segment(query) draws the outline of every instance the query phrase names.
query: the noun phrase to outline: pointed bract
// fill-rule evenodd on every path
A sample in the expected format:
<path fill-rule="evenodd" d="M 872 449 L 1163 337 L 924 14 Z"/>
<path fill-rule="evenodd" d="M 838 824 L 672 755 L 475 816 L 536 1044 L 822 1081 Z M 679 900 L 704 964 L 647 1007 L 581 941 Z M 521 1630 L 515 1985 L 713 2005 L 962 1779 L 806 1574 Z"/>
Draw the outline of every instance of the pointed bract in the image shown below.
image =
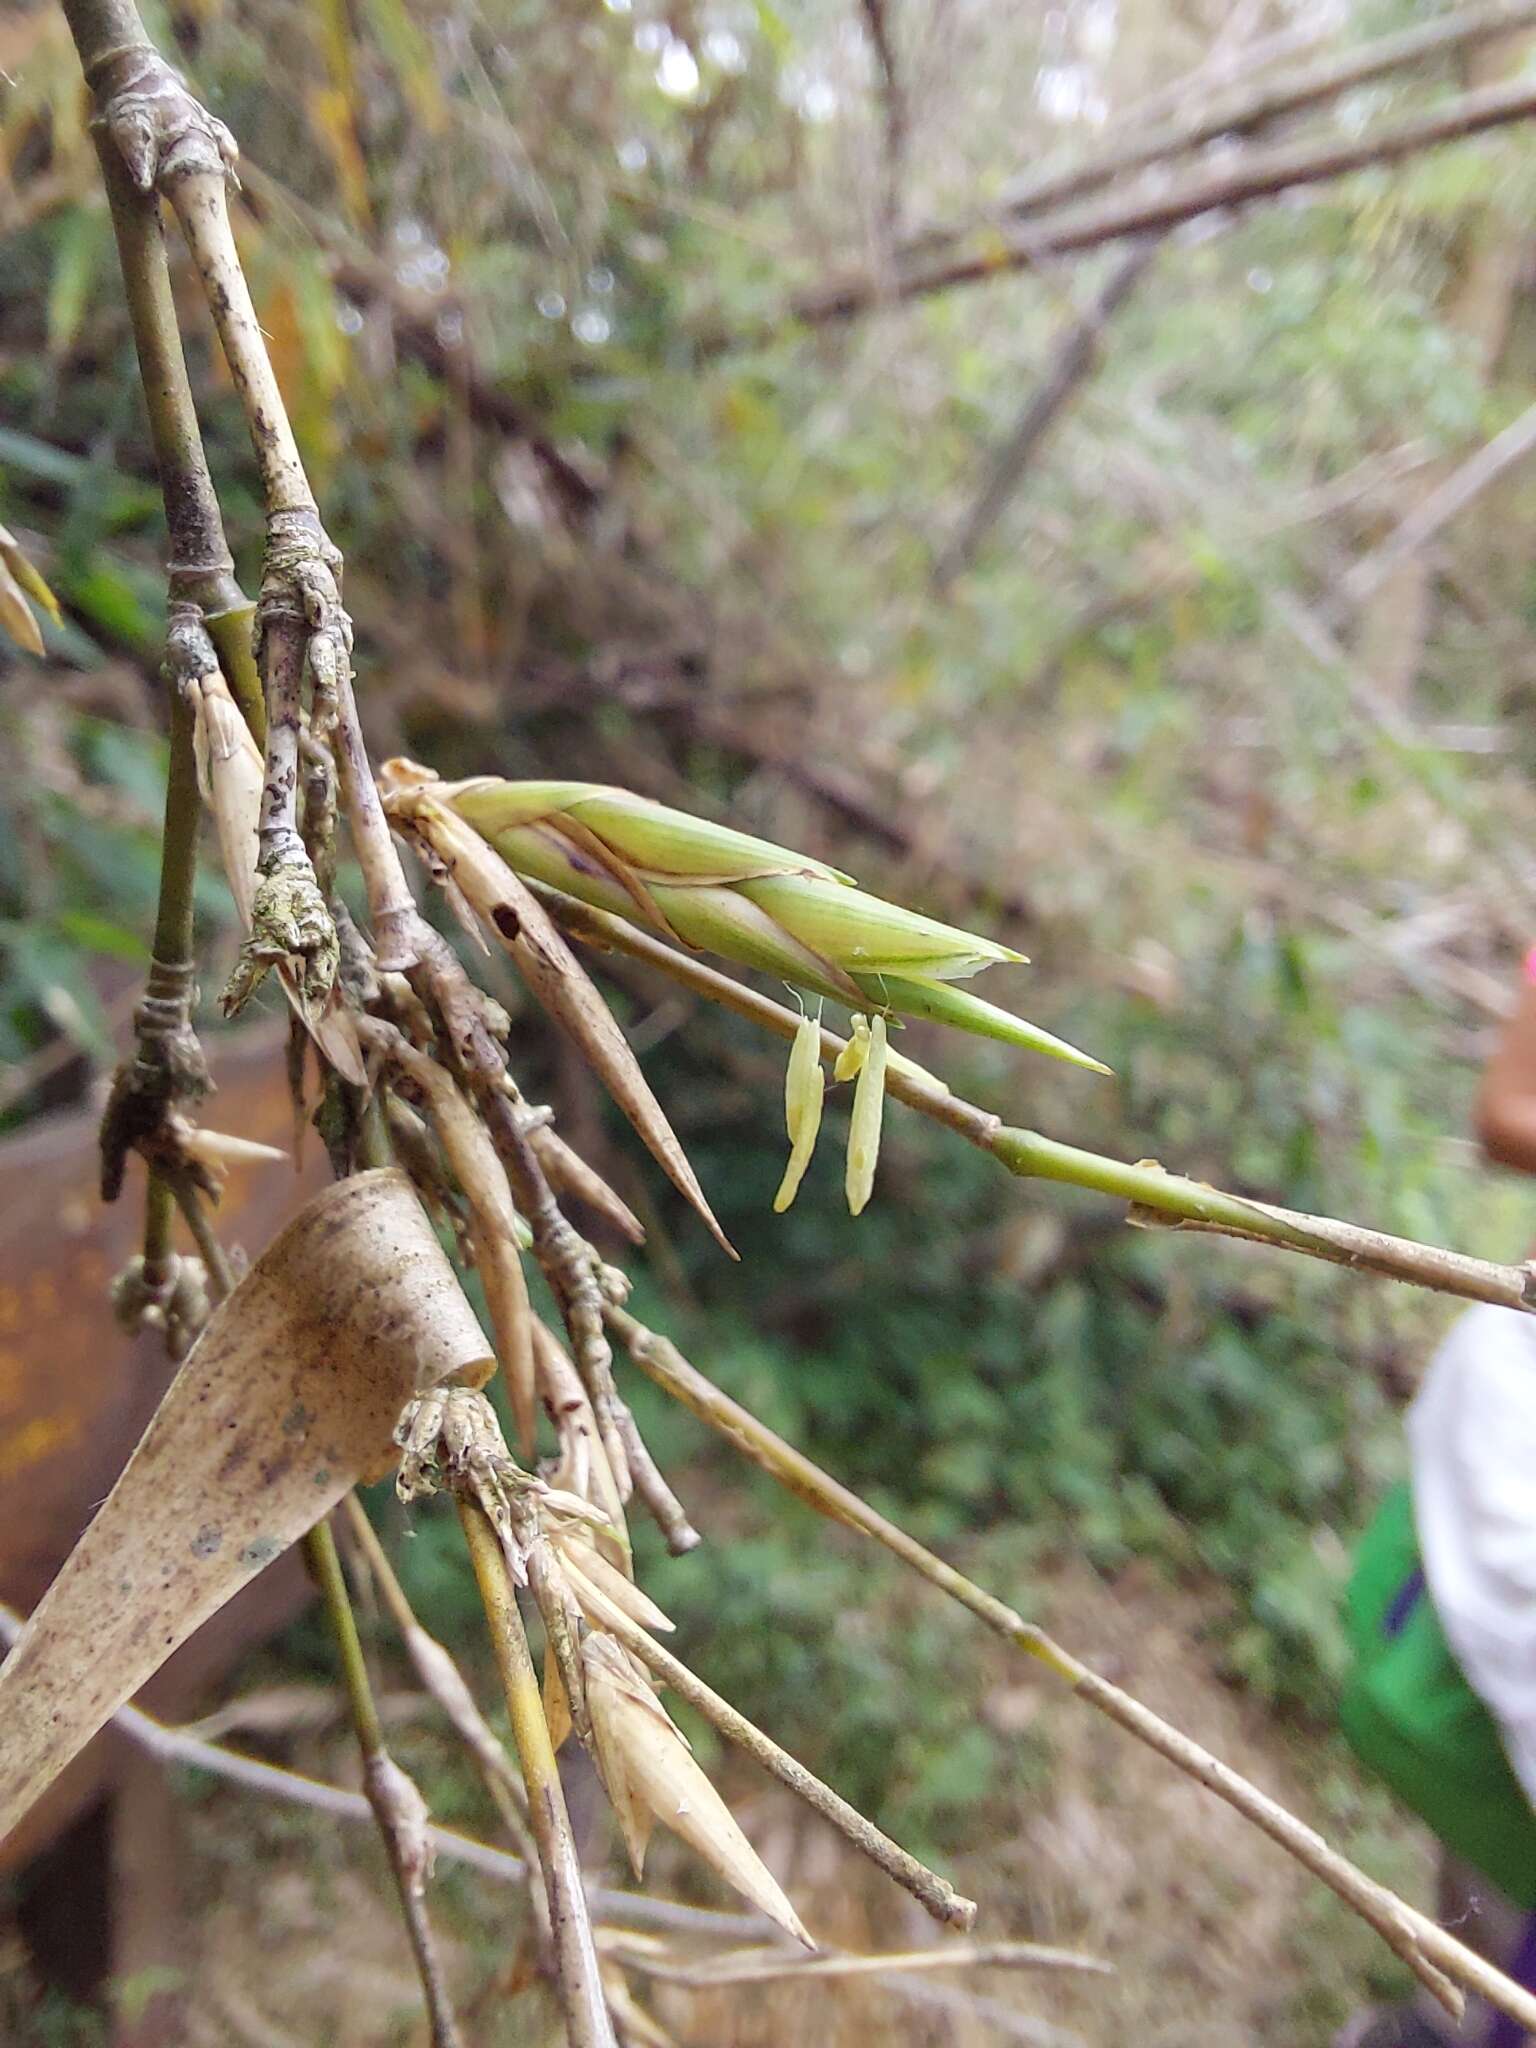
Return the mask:
<path fill-rule="evenodd" d="M 606 1784 L 638 1874 L 650 1826 L 641 1820 L 642 1810 L 677 1833 L 744 1897 L 809 1949 L 815 1945 L 784 1893 L 755 1852 L 646 1681 L 611 1637 L 594 1634 L 585 1638 L 583 1653 L 596 1742 Z"/>
<path fill-rule="evenodd" d="M 882 976 L 859 977 L 870 996 L 905 1014 L 945 1024 L 1042 1054 L 1096 1073 L 1108 1075 L 1114 1070 L 1059 1037 L 968 992 L 942 982 Z"/>

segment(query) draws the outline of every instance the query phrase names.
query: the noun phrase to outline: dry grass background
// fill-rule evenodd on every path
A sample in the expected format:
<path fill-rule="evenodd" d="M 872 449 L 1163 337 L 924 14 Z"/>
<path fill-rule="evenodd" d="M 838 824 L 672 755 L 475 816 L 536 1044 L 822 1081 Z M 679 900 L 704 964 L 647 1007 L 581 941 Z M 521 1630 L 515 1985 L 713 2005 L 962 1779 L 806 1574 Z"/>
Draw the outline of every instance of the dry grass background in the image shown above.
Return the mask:
<path fill-rule="evenodd" d="M 1041 1939 L 1094 1951 L 1118 1965 L 1114 1981 L 998 1971 L 934 1976 L 945 2003 L 921 2006 L 870 1982 L 705 1992 L 652 1986 L 647 2001 L 681 2048 L 872 2048 L 980 2048 L 1012 2038 L 1045 2044 L 1137 2042 L 1143 2048 L 1325 2043 L 1351 2003 L 1395 1986 L 1394 1967 L 1366 1930 L 1235 1815 L 1043 1680 L 1035 1681 L 982 1645 L 965 1679 L 982 1713 L 1010 1737 L 1019 1766 L 977 1820 L 988 1844 L 953 1860 L 952 1876 L 983 1903 L 979 1936 Z M 197 2048 L 420 2048 L 419 2000 L 377 1850 L 365 1830 L 331 1831 L 302 1811 L 267 1807 L 221 1787 L 186 1809 L 187 1967 Z M 1201 1642 L 1221 1595 L 1176 1587 L 1136 1567 L 1110 1585 L 1079 1564 L 1062 1563 L 1041 1577 L 1034 1608 L 1094 1661 L 1420 1902 L 1429 1899 L 1429 1843 L 1361 1787 L 1323 1734 L 1285 1725 L 1221 1680 Z M 730 1787 L 742 1824 L 821 1938 L 859 1948 L 923 1946 L 937 1937 L 922 1915 L 777 1791 L 739 1771 Z M 437 1884 L 452 1976 L 475 2048 L 529 2048 L 559 2039 L 553 2016 L 499 1997 L 514 1895 L 442 1865 Z M 729 1902 L 699 1888 L 686 1855 L 658 1836 L 650 1875 L 657 1890 L 720 1906 Z M 296 1764 L 346 1778 L 351 1746 L 329 1731 L 284 1743 Z M 15 2048 L 42 2048 L 60 2035 L 21 2034 Z"/>

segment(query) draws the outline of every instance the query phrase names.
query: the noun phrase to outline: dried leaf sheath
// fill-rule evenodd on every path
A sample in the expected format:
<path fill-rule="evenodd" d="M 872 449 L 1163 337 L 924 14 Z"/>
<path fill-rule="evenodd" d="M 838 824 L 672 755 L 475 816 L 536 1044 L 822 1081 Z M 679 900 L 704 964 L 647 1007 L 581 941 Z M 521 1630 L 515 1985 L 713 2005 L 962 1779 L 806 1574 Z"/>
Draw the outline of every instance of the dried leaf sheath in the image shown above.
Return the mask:
<path fill-rule="evenodd" d="M 316 1522 L 358 1480 L 388 1469 L 390 1437 L 402 1405 L 418 1387 L 448 1380 L 479 1384 L 493 1364 L 473 1313 L 404 1175 L 392 1171 L 361 1174 L 312 1199 L 215 1312 L 169 1389 L 119 1480 L 61 1569 L 0 1672 L 0 1837 L 8 1831 L 76 1752 L 196 1627 Z"/>
<path fill-rule="evenodd" d="M 519 1249 L 517 1220 L 503 1165 L 482 1123 L 447 1071 L 413 1047 L 393 1028 L 366 1019 L 362 1029 L 421 1095 L 451 1171 L 463 1193 L 469 1212 L 469 1234 L 508 1388 L 520 1444 L 525 1456 L 533 1454 L 537 1421 L 537 1400 L 533 1316 Z"/>
<path fill-rule="evenodd" d="M 251 933 L 257 883 L 258 826 L 264 779 L 262 755 L 221 674 L 217 669 L 196 678 L 191 688 L 199 787 L 214 819 L 222 863 L 243 931 Z M 291 967 L 284 961 L 276 969 L 287 1000 L 338 1072 L 353 1085 L 364 1086 L 366 1079 L 354 1019 L 334 988 L 325 1009 L 316 1016 L 301 998 Z"/>

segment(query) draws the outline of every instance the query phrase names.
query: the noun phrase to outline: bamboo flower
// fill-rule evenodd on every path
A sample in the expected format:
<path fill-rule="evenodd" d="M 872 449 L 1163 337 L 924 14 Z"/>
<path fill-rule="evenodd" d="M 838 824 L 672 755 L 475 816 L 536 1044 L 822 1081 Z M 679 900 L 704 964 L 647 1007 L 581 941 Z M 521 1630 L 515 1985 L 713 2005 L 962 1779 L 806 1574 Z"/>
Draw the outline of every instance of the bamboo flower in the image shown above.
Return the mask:
<path fill-rule="evenodd" d="M 868 1018 L 856 1012 L 850 1019 L 850 1036 L 834 1065 L 833 1079 L 840 1083 L 854 1079 L 863 1071 L 868 1055 L 871 1037 Z"/>
<path fill-rule="evenodd" d="M 786 1077 L 786 1123 L 792 1149 L 783 1179 L 773 1201 L 775 1213 L 782 1213 L 792 1204 L 814 1151 L 822 1116 L 825 1082 L 820 1059 L 820 1025 L 808 1014 L 803 1014 L 792 1046 Z"/>
<path fill-rule="evenodd" d="M 859 1216 L 871 1196 L 880 1143 L 887 1059 L 886 1027 L 884 1018 L 877 1013 L 869 1022 L 868 1050 L 858 1071 L 848 1142 L 846 1173 L 846 1196 L 851 1215 Z"/>
<path fill-rule="evenodd" d="M 1051 1034 L 952 985 L 995 963 L 1020 962 L 1025 957 L 1008 947 L 874 897 L 837 869 L 759 838 L 682 813 L 624 790 L 574 781 L 509 782 L 492 776 L 445 783 L 409 761 L 396 760 L 384 766 L 385 793 L 397 803 L 425 787 L 493 846 L 513 871 L 698 950 L 710 951 L 854 1007 L 928 1017 L 1103 1072 L 1101 1064 Z"/>

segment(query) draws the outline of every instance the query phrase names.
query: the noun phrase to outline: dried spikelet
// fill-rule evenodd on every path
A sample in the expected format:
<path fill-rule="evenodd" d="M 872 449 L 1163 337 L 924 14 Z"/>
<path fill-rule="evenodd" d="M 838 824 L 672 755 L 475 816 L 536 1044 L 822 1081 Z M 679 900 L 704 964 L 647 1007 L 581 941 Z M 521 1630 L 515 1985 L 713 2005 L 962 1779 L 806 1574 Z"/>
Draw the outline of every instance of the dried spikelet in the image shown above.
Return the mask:
<path fill-rule="evenodd" d="M 53 592 L 9 531 L 0 525 L 0 623 L 21 648 L 39 657 L 45 653 L 44 642 L 32 608 L 34 603 L 41 607 L 56 625 L 62 623 L 60 609 Z"/>
<path fill-rule="evenodd" d="M 594 1532 L 594 1539 L 623 1570 L 630 1566 L 630 1548 L 623 1506 L 587 1391 L 563 1346 L 541 1319 L 535 1318 L 533 1333 L 539 1390 L 560 1441 L 560 1458 L 553 1477 L 559 1486 L 591 1502 L 605 1518 Z"/>
<path fill-rule="evenodd" d="M 642 1628 L 671 1632 L 676 1625 L 632 1579 L 602 1556 L 592 1539 L 593 1531 L 571 1527 L 551 1531 L 551 1538 L 572 1591 L 588 1622 L 596 1624 L 605 1618 L 605 1608 L 611 1606 Z"/>
<path fill-rule="evenodd" d="M 558 1752 L 572 1731 L 573 1721 L 567 1691 L 561 1676 L 559 1663 L 550 1641 L 546 1639 L 543 1662 L 542 1702 L 552 1746 Z"/>
<path fill-rule="evenodd" d="M 870 1022 L 868 1052 L 858 1074 L 849 1133 L 845 1187 L 850 1214 L 858 1217 L 870 1198 L 879 1151 L 884 1102 L 887 1041 L 885 1019 L 877 1013 Z"/>
<path fill-rule="evenodd" d="M 773 1204 L 775 1212 L 782 1213 L 792 1204 L 814 1151 L 822 1116 L 825 1082 L 820 1055 L 820 1026 L 809 1014 L 802 1015 L 790 1053 L 786 1076 L 786 1124 L 792 1151 Z"/>
<path fill-rule="evenodd" d="M 569 1146 L 553 1127 L 545 1124 L 529 1133 L 530 1142 L 556 1195 L 570 1195 L 607 1219 L 619 1233 L 638 1246 L 645 1242 L 645 1230 L 629 1206 L 585 1160 Z"/>
<path fill-rule="evenodd" d="M 505 1170 L 487 1131 L 451 1075 L 433 1059 L 393 1032 L 380 1035 L 387 1051 L 421 1096 L 449 1167 L 468 1203 L 470 1239 L 508 1386 L 519 1443 L 525 1456 L 533 1456 L 537 1423 L 537 1380 L 532 1311 L 519 1245 L 528 1234 L 514 1207 Z"/>
<path fill-rule="evenodd" d="M 585 1637 L 582 1652 L 599 1765 L 637 1876 L 642 1875 L 645 1850 L 653 1820 L 668 1826 L 718 1871 L 746 1899 L 808 1948 L 815 1946 L 787 1898 L 754 1851 L 636 1665 L 612 1638 L 595 1632 Z"/>
<path fill-rule="evenodd" d="M 258 828 L 264 773 L 262 755 L 221 674 L 217 669 L 196 678 L 190 692 L 194 721 L 194 747 L 200 790 L 214 818 L 222 863 L 243 931 L 250 933 L 257 885 Z M 368 1083 L 355 1023 L 337 990 L 320 1016 L 310 1016 L 287 964 L 279 964 L 278 973 L 286 998 L 337 1072 L 356 1087 Z"/>

